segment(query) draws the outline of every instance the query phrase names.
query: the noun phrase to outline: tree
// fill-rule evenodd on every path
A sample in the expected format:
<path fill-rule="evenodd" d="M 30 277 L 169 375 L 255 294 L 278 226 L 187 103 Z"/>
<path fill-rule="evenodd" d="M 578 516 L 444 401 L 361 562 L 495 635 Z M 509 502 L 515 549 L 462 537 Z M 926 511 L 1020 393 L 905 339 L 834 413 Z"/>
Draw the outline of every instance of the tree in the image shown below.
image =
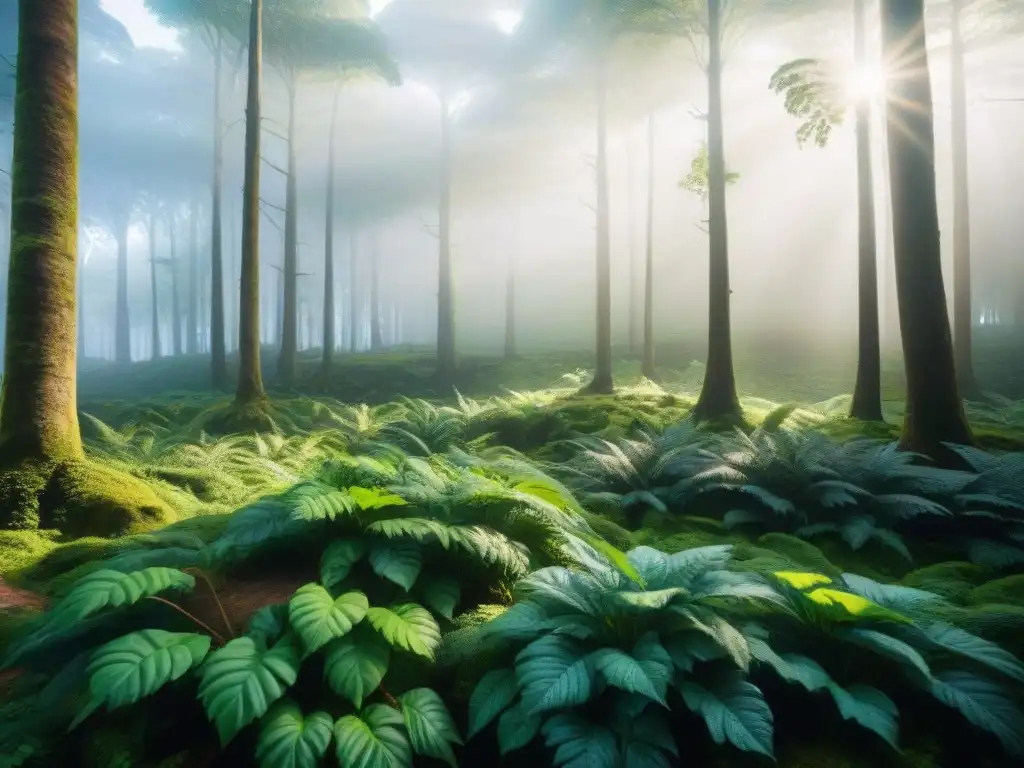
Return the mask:
<path fill-rule="evenodd" d="M 515 359 L 517 353 L 516 334 L 516 256 L 514 251 L 510 251 L 507 258 L 506 269 L 505 318 L 504 355 L 507 360 Z"/>
<path fill-rule="evenodd" d="M 643 319 L 643 348 L 642 371 L 643 376 L 652 381 L 656 379 L 656 369 L 654 343 L 653 300 L 653 272 L 654 199 L 655 157 L 655 115 L 652 111 L 648 118 L 647 143 L 647 199 Z"/>
<path fill-rule="evenodd" d="M 340 83 L 334 90 L 328 147 L 325 234 L 324 261 L 323 337 L 321 369 L 320 374 L 326 386 L 329 380 L 334 358 L 336 333 L 335 326 L 334 232 L 335 226 L 335 192 L 336 122 L 340 92 Z"/>
<path fill-rule="evenodd" d="M 924 22 L 923 0 L 881 0 L 881 23 L 885 60 L 899 63 L 899 70 L 888 73 L 886 115 L 890 168 L 897 289 L 907 391 L 905 416 L 900 447 L 938 458 L 948 456 L 944 443 L 973 444 L 973 439 L 958 388 L 941 265 L 936 188 L 933 113 Z"/>
<path fill-rule="evenodd" d="M 858 220 L 858 346 L 857 369 L 850 416 L 865 421 L 882 421 L 881 386 L 881 353 L 874 186 L 871 161 L 872 154 L 870 129 L 871 109 L 871 90 L 865 86 L 853 92 L 855 113 Z M 777 93 L 784 94 L 786 111 L 801 120 L 796 139 L 802 145 L 811 140 L 820 148 L 827 145 L 833 129 L 843 121 L 850 96 L 849 78 L 843 78 L 841 67 L 834 63 L 811 59 L 799 59 L 780 66 L 770 79 L 769 87 Z M 861 76 L 871 70 L 866 43 L 866 0 L 853 0 L 854 73 Z"/>

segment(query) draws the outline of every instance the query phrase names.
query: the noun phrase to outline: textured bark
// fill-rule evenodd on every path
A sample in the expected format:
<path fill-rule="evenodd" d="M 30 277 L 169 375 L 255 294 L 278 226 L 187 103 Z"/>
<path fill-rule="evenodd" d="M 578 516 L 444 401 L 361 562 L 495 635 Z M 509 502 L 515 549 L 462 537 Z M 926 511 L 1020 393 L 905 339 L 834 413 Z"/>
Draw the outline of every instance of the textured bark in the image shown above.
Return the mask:
<path fill-rule="evenodd" d="M 77 0 L 20 0 L 11 208 L 12 238 L 9 264 L 5 364 L 0 405 L 0 461 L 11 466 L 27 460 L 78 459 L 83 453 L 76 408 L 76 315 L 75 300 L 78 202 L 77 197 L 78 77 Z"/>
<path fill-rule="evenodd" d="M 648 151 L 647 206 L 644 287 L 643 353 L 642 374 L 651 381 L 656 378 L 656 367 L 654 345 L 653 310 L 653 259 L 654 209 L 655 149 L 655 118 L 653 112 L 648 119 L 648 133 L 647 137 Z"/>
<path fill-rule="evenodd" d="M 283 315 L 281 319 L 281 336 L 277 366 L 277 374 L 282 386 L 291 386 L 295 379 L 298 338 L 298 294 L 297 221 L 298 215 L 297 192 L 297 156 L 295 144 L 295 131 L 296 123 L 295 108 L 297 85 L 294 73 L 286 74 L 288 95 L 288 113 L 287 136 L 288 152 L 285 211 L 283 277 Z"/>
<path fill-rule="evenodd" d="M 924 25 L 923 0 L 881 0 L 881 18 L 885 60 L 900 62 L 900 71 L 890 77 L 887 116 L 897 288 L 907 390 L 905 419 L 899 446 L 935 457 L 946 456 L 942 443 L 972 444 L 973 438 L 958 390 L 942 271 L 936 191 L 933 113 Z"/>
<path fill-rule="evenodd" d="M 441 123 L 441 168 L 440 175 L 438 236 L 439 242 L 437 351 L 437 375 L 439 384 L 443 387 L 451 385 L 454 381 L 456 365 L 455 317 L 451 252 L 451 187 L 452 165 L 452 123 L 448 98 L 444 96 L 440 99 Z"/>
<path fill-rule="evenodd" d="M 380 256 L 379 241 L 375 235 L 372 242 L 371 263 L 370 309 L 370 346 L 372 351 L 379 351 L 383 345 L 381 326 L 379 289 L 379 262 Z"/>
<path fill-rule="evenodd" d="M 260 92 L 262 69 L 262 0 L 253 0 L 251 7 L 249 37 L 243 200 L 242 247 L 242 266 L 240 296 L 239 346 L 239 370 L 235 401 L 240 406 L 248 405 L 265 398 L 260 365 L 259 306 L 259 220 L 261 101 Z"/>
<path fill-rule="evenodd" d="M 328 151 L 325 232 L 324 271 L 323 328 L 322 360 L 321 371 L 325 376 L 329 373 L 333 363 L 336 336 L 335 323 L 334 235 L 335 211 L 335 178 L 337 119 L 340 87 L 336 87 L 333 100 Z"/>
<path fill-rule="evenodd" d="M 130 224 L 130 211 L 118 212 L 119 217 L 116 223 L 118 235 L 117 237 L 116 288 L 115 331 L 115 361 L 121 365 L 129 365 L 132 359 L 131 346 L 131 325 L 128 298 L 128 232 Z"/>
<path fill-rule="evenodd" d="M 851 417 L 867 421 L 882 421 L 881 390 L 881 365 L 875 206 L 871 160 L 870 101 L 866 94 L 859 98 L 855 107 L 856 134 L 858 207 L 858 285 L 859 323 L 857 372 L 850 413 Z M 856 66 L 863 69 L 868 65 L 866 45 L 866 0 L 854 0 L 854 37 Z"/>
<path fill-rule="evenodd" d="M 197 201 L 193 198 L 189 220 L 189 269 L 188 314 L 186 328 L 186 352 L 190 355 L 198 354 L 198 294 L 199 290 L 198 277 L 198 251 L 199 247 L 198 238 L 198 228 L 199 206 Z"/>
<path fill-rule="evenodd" d="M 149 216 L 148 228 L 151 293 L 151 359 L 157 359 L 162 356 L 160 334 L 160 327 L 158 289 L 157 258 L 156 250 L 157 232 L 157 217 L 152 210 Z"/>
<path fill-rule="evenodd" d="M 951 0 L 951 99 L 953 195 L 953 330 L 954 356 L 960 392 L 964 396 L 975 397 L 980 393 L 973 368 L 972 341 L 973 314 L 972 309 L 971 248 L 967 121 L 967 110 L 964 43 L 962 35 L 961 20 L 964 0 Z"/>
<path fill-rule="evenodd" d="M 587 391 L 597 394 L 610 394 L 614 391 L 611 342 L 611 291 L 610 224 L 607 145 L 607 51 L 602 48 L 597 51 L 595 66 L 595 93 L 597 109 L 596 199 L 596 362 L 594 378 L 587 387 Z"/>
<path fill-rule="evenodd" d="M 221 81 L 223 50 L 223 35 L 218 31 L 215 53 L 214 95 L 214 175 L 212 189 L 212 200 L 210 296 L 209 306 L 210 316 L 211 385 L 215 389 L 225 388 L 227 382 L 227 371 L 224 326 L 224 303 L 222 245 L 222 198 L 223 176 L 223 129 L 221 113 Z M 250 77 L 252 77 L 252 54 L 250 53 Z M 249 127 L 247 114 L 247 132 Z"/>
<path fill-rule="evenodd" d="M 76 300 L 77 322 L 77 360 L 84 360 L 86 356 L 85 299 L 85 266 L 84 255 L 80 254 L 76 256 L 78 260 L 76 284 L 77 282 Z"/>
<path fill-rule="evenodd" d="M 726 209 L 726 180 L 722 96 L 722 0 L 708 0 L 708 28 L 709 44 L 708 75 L 709 246 L 710 256 L 709 281 L 709 326 L 706 371 L 702 389 L 693 413 L 696 418 L 706 420 L 739 421 L 742 417 L 736 389 L 731 340 L 729 260 Z"/>
<path fill-rule="evenodd" d="M 507 259 L 506 272 L 505 319 L 504 354 L 506 359 L 513 359 L 517 353 L 516 328 L 516 258 L 513 250 Z"/>

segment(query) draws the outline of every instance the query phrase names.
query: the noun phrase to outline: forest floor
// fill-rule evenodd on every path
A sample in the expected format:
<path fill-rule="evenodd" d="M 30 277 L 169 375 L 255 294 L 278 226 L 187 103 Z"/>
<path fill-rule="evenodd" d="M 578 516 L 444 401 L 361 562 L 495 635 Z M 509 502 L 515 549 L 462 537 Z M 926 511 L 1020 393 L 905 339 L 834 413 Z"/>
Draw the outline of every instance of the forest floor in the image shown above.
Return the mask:
<path fill-rule="evenodd" d="M 201 356 L 137 364 L 129 374 L 91 360 L 79 378 L 82 430 L 90 460 L 143 480 L 172 514 L 172 525 L 119 537 L 70 539 L 57 530 L 0 531 L 0 651 L 32 627 L 45 603 L 66 595 L 81 577 L 144 552 L 146 566 L 168 564 L 183 551 L 197 552 L 224 535 L 235 511 L 309 480 L 325 483 L 327 468 L 344 456 L 451 458 L 456 475 L 465 455 L 488 457 L 511 449 L 520 460 L 566 483 L 586 509 L 586 520 L 606 541 L 624 551 L 643 545 L 668 553 L 717 544 L 732 544 L 741 563 L 780 570 L 811 571 L 836 579 L 846 572 L 939 593 L 958 623 L 1024 656 L 1024 539 L 984 529 L 952 539 L 933 536 L 911 518 L 930 515 L 933 503 L 954 509 L 957 495 L 947 489 L 893 491 L 905 471 L 881 454 L 889 464 L 876 472 L 866 455 L 831 453 L 819 441 L 838 446 L 854 438 L 895 439 L 902 410 L 898 359 L 887 358 L 884 387 L 887 424 L 860 424 L 845 418 L 853 361 L 786 346 L 754 345 L 738 353 L 742 406 L 753 435 L 678 432 L 694 402 L 703 371 L 700 363 L 667 365 L 658 384 L 640 380 L 637 362 L 624 353 L 615 365 L 619 392 L 609 397 L 580 396 L 590 355 L 552 354 L 511 361 L 467 357 L 463 362 L 456 396 L 441 396 L 433 383 L 431 354 L 413 349 L 338 356 L 333 380 L 320 393 L 272 392 L 274 434 L 212 436 L 206 422 L 228 399 L 206 391 L 207 360 Z M 880 754 L 851 729 L 795 734 L 791 720 L 783 717 L 777 729 L 779 763 L 790 768 L 855 768 L 859 765 L 958 768 L 956 754 L 936 733 L 909 718 L 903 753 Z M 981 447 L 996 456 L 1024 449 L 1024 350 L 1007 333 L 979 336 L 977 375 L 995 393 L 989 402 L 968 405 Z M 883 527 L 880 500 L 870 530 L 841 516 L 804 520 L 825 527 L 813 533 L 784 521 L 786 509 L 836 511 L 807 490 L 823 480 L 818 463 L 832 461 L 836 477 L 878 500 L 895 493 L 917 509 Z M 256 608 L 282 602 L 304 581 L 262 577 L 217 582 L 230 625 L 243 626 Z M 666 479 L 667 456 L 698 460 L 698 449 L 712 452 L 728 472 L 713 494 L 685 502 L 672 489 L 690 479 L 683 469 Z M 985 469 L 957 481 L 960 494 L 1011 496 L 1024 509 L 1024 464 L 1000 464 L 1004 486 L 974 490 Z M 699 746 L 683 752 L 707 760 L 706 765 L 747 765 L 732 754 Z M 310 379 L 318 361 L 314 352 L 303 356 L 300 380 Z M 658 350 L 665 361 L 688 361 L 687 349 Z M 749 507 L 735 499 L 753 495 L 759 503 Z M 1001 763 L 978 756 L 977 768 Z"/>

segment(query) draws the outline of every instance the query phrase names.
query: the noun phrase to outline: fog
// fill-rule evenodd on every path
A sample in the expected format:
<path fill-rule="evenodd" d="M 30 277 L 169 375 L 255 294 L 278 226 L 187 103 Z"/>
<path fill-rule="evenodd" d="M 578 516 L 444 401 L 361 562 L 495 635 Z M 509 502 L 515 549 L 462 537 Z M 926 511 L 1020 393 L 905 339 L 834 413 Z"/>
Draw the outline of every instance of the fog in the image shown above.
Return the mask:
<path fill-rule="evenodd" d="M 340 345 L 346 345 L 351 300 L 365 317 L 371 259 L 377 259 L 386 334 L 391 342 L 433 344 L 436 330 L 438 180 L 440 176 L 440 81 L 449 82 L 453 111 L 452 239 L 458 347 L 463 352 L 500 351 L 504 332 L 505 270 L 513 262 L 517 274 L 517 334 L 521 349 L 592 349 L 595 309 L 595 104 L 592 74 L 570 47 L 522 52 L 518 25 L 523 3 L 510 0 L 396 0 L 373 5 L 405 82 L 393 88 L 371 77 L 351 77 L 339 101 L 335 251 Z M 798 56 L 852 60 L 852 2 L 824 2 L 813 16 L 777 13 L 737 20 L 730 32 L 724 81 L 725 142 L 728 167 L 740 177 L 727 191 L 733 326 L 739 343 L 769 331 L 803 342 L 848 343 L 856 331 L 857 241 L 855 158 L 852 114 L 824 147 L 797 147 L 797 122 L 767 85 L 777 66 Z M 82 325 L 86 357 L 112 357 L 115 304 L 116 218 L 133 208 L 129 236 L 129 297 L 134 359 L 149 357 L 151 312 L 149 212 L 154 205 L 174 217 L 174 264 L 167 224 L 160 224 L 156 241 L 163 350 L 171 349 L 171 269 L 178 270 L 180 302 L 187 303 L 188 212 L 200 202 L 199 259 L 204 285 L 208 285 L 214 88 L 212 55 L 197 34 L 160 28 L 137 0 L 101 0 L 100 6 L 123 23 L 134 44 L 84 33 L 80 53 L 80 156 Z M 679 185 L 703 139 L 706 82 L 695 46 L 687 39 L 647 38 L 622 41 L 611 64 L 609 158 L 615 342 L 627 342 L 631 285 L 641 291 L 647 209 L 647 119 L 654 119 L 654 197 L 655 323 L 658 339 L 703 338 L 707 323 L 708 248 L 703 201 Z M 1024 33 L 981 10 L 972 19 L 968 64 L 971 218 L 976 322 L 1024 320 Z M 300 290 L 302 346 L 315 346 L 323 290 L 326 170 L 333 84 L 312 73 L 303 77 L 297 101 Z M 283 239 L 287 144 L 276 137 L 287 120 L 287 92 L 269 54 L 265 61 L 261 239 L 263 340 L 274 343 Z M 228 347 L 235 345 L 245 82 L 233 49 L 225 59 L 224 259 L 227 272 Z M 942 25 L 944 3 L 935 3 L 932 58 L 940 213 L 944 233 L 951 225 L 948 31 Z M 893 325 L 880 103 L 874 117 L 883 328 Z M 12 82 L 1 79 L 3 136 L 0 166 L 9 170 Z M 13 62 L 16 47 L 15 20 L 5 17 L 0 49 Z M 355 292 L 349 282 L 352 253 L 357 257 Z M 208 307 L 208 287 L 200 287 L 199 306 Z M 4 217 L 10 185 L 2 179 Z"/>

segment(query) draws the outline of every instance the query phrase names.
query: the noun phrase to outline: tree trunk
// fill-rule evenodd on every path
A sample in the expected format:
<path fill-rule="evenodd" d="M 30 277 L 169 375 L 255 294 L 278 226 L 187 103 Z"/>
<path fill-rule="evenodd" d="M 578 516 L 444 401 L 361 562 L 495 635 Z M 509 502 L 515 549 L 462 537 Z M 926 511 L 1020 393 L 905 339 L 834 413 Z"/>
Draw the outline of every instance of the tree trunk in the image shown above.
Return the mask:
<path fill-rule="evenodd" d="M 726 181 L 722 95 L 722 0 L 708 0 L 709 39 L 708 80 L 709 243 L 710 255 L 709 282 L 709 327 L 706 372 L 701 393 L 693 411 L 695 417 L 702 420 L 739 421 L 742 416 L 737 394 L 732 354 L 731 337 L 729 262 L 726 210 Z"/>
<path fill-rule="evenodd" d="M 182 354 L 182 338 L 181 315 L 176 234 L 175 229 L 176 220 L 173 214 L 169 217 L 168 226 L 172 297 L 172 332 L 173 354 L 176 358 Z"/>
<path fill-rule="evenodd" d="M 883 421 L 881 401 L 881 367 L 875 206 L 871 159 L 870 100 L 866 93 L 859 97 L 855 108 L 856 118 L 858 212 L 858 281 L 859 327 L 857 372 L 850 413 L 851 417 L 865 421 Z M 866 44 L 866 0 L 854 0 L 855 65 L 862 70 L 868 66 Z"/>
<path fill-rule="evenodd" d="M 611 286 L 610 237 L 607 142 L 607 50 L 603 48 L 597 51 L 595 65 L 595 93 L 597 110 L 596 199 L 596 363 L 594 378 L 586 388 L 592 394 L 611 394 L 614 390 L 611 342 Z"/>
<path fill-rule="evenodd" d="M 640 273 L 638 262 L 637 240 L 636 201 L 634 150 L 632 139 L 627 147 L 628 243 L 629 254 L 628 267 L 629 271 L 628 280 L 628 300 L 627 304 L 628 318 L 628 337 L 630 353 L 635 356 L 641 349 L 641 326 L 639 322 L 640 316 L 637 305 L 639 290 L 638 282 Z"/>
<path fill-rule="evenodd" d="M 259 224 L 261 104 L 260 92 L 262 69 L 262 0 L 253 0 L 250 15 L 247 100 L 245 124 L 246 130 L 244 168 L 242 245 L 242 264 L 240 296 L 239 347 L 239 373 L 235 400 L 238 405 L 247 405 L 265 398 L 260 363 L 259 309 Z"/>
<path fill-rule="evenodd" d="M 132 362 L 131 339 L 131 328 L 128 298 L 128 249 L 129 229 L 131 216 L 129 211 L 118 214 L 122 217 L 117 221 L 118 237 L 116 289 L 115 330 L 115 362 L 120 365 L 128 365 Z"/>
<path fill-rule="evenodd" d="M 239 248 L 238 235 L 237 197 L 232 197 L 233 203 L 229 206 L 228 217 L 230 222 L 225 305 L 227 318 L 225 322 L 226 348 L 226 354 L 237 349 L 239 280 L 238 271 L 238 252 Z"/>
<path fill-rule="evenodd" d="M 84 254 L 78 257 L 77 276 L 77 295 L 76 299 L 77 305 L 77 359 L 80 361 L 85 359 L 86 355 L 85 305 L 85 261 Z"/>
<path fill-rule="evenodd" d="M 505 322 L 504 355 L 507 360 L 514 359 L 517 353 L 516 332 L 516 262 L 515 253 L 513 250 L 507 258 L 506 273 Z"/>
<path fill-rule="evenodd" d="M 159 310 L 158 295 L 157 256 L 156 252 L 157 217 L 151 209 L 148 226 L 151 291 L 151 359 L 157 359 L 161 357 Z"/>
<path fill-rule="evenodd" d="M 907 390 L 905 417 L 900 447 L 935 457 L 947 456 L 942 443 L 972 444 L 973 438 L 958 390 L 942 271 L 936 192 L 932 99 L 925 34 L 923 0 L 882 0 L 881 7 L 884 60 L 901 63 L 901 75 L 889 77 L 886 106 L 898 301 Z"/>
<path fill-rule="evenodd" d="M 288 150 L 285 211 L 283 275 L 283 316 L 281 320 L 281 335 L 277 371 L 280 383 L 288 388 L 294 384 L 296 368 L 296 358 L 298 339 L 297 252 L 297 157 L 295 145 L 295 106 L 297 85 L 294 73 L 290 73 L 287 84 L 288 96 L 288 117 L 287 138 Z"/>
<path fill-rule="evenodd" d="M 325 231 L 324 272 L 323 328 L 322 361 L 321 370 L 326 382 L 332 367 L 335 349 L 335 294 L 334 259 L 335 186 L 336 140 L 338 106 L 341 87 L 336 85 L 333 101 L 328 152 Z"/>
<path fill-rule="evenodd" d="M 378 238 L 374 236 L 372 242 L 371 265 L 370 310 L 370 346 L 372 351 L 379 351 L 383 345 L 381 330 L 379 290 L 379 265 L 380 251 Z"/>
<path fill-rule="evenodd" d="M 454 382 L 456 362 L 455 318 L 451 253 L 451 188 L 452 166 L 452 124 L 449 101 L 446 93 L 440 99 L 441 123 L 441 139 L 440 143 L 441 157 L 438 236 L 439 245 L 437 350 L 437 376 L 440 387 L 450 387 Z"/>
<path fill-rule="evenodd" d="M 359 342 L 358 335 L 358 312 L 357 289 L 358 264 L 357 251 L 357 235 L 354 225 L 350 232 L 349 261 L 349 341 L 349 350 L 351 354 L 358 351 Z"/>
<path fill-rule="evenodd" d="M 20 0 L 12 173 L 11 250 L 9 262 L 5 365 L 0 402 L 0 461 L 9 466 L 28 460 L 80 459 L 83 453 L 76 408 L 76 318 L 75 297 L 77 234 L 78 40 L 77 0 Z"/>
<path fill-rule="evenodd" d="M 953 194 L 953 330 L 954 356 L 960 393 L 966 397 L 977 397 L 980 393 L 973 369 L 972 348 L 972 296 L 970 219 L 966 88 L 964 44 L 961 27 L 963 0 L 951 0 L 951 98 Z"/>
<path fill-rule="evenodd" d="M 193 198 L 190 216 L 189 294 L 188 299 L 188 308 L 186 350 L 189 355 L 198 354 L 198 295 L 199 291 L 198 262 L 199 257 L 198 226 L 199 206 L 197 201 Z"/>
<path fill-rule="evenodd" d="M 654 200 L 655 156 L 655 117 L 653 111 L 648 117 L 648 163 L 646 238 L 644 289 L 644 347 L 642 369 L 643 376 L 652 381 L 656 379 L 656 370 L 654 344 L 653 311 L 653 270 Z"/>
<path fill-rule="evenodd" d="M 222 244 L 223 135 L 224 131 L 221 113 L 221 81 L 223 45 L 223 34 L 218 31 L 215 55 L 214 154 L 214 172 L 212 202 L 210 297 L 209 305 L 210 318 L 211 381 L 213 389 L 223 389 L 227 383 L 227 373 L 224 325 L 224 304 Z M 252 62 L 252 55 L 250 51 L 250 66 Z"/>

